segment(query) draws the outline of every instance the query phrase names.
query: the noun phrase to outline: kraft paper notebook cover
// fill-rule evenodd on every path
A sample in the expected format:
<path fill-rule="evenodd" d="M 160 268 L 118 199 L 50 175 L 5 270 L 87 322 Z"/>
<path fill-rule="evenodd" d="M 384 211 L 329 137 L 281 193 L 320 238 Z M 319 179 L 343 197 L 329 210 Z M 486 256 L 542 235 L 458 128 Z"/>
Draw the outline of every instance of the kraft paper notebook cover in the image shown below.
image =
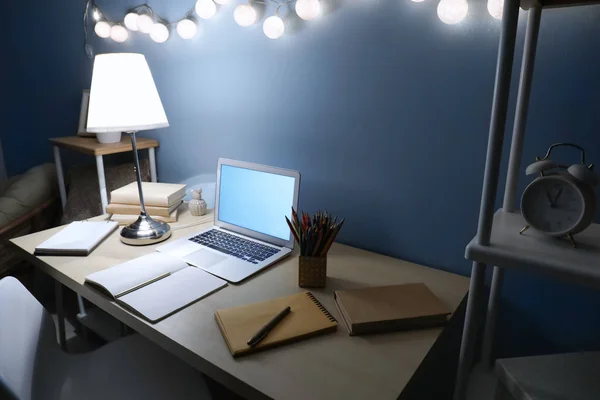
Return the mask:
<path fill-rule="evenodd" d="M 379 287 L 372 287 L 334 292 L 335 301 L 350 334 L 355 335 L 370 333 L 387 332 L 410 329 L 417 329 L 442 325 L 446 322 L 450 312 L 447 306 L 423 283 L 414 283 Z"/>
<path fill-rule="evenodd" d="M 181 200 L 185 195 L 186 184 L 176 184 L 149 182 L 142 182 L 144 202 L 146 206 L 169 207 Z M 140 203 L 137 182 L 133 182 L 111 192 L 111 203 L 139 205 Z"/>
<path fill-rule="evenodd" d="M 215 318 L 232 356 L 237 356 L 273 347 L 314 336 L 336 331 L 337 323 L 335 319 L 310 292 L 303 292 L 294 295 L 227 309 L 219 310 L 215 313 Z M 248 340 L 277 314 L 287 306 L 291 307 L 291 312 L 257 345 L 253 347 L 247 345 Z"/>

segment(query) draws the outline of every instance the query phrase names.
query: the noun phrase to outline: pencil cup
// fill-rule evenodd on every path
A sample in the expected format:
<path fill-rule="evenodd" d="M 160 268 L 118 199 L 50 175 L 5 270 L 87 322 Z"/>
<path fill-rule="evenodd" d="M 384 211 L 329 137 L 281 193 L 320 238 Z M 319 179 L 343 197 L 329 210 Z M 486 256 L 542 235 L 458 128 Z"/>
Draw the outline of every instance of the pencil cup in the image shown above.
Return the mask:
<path fill-rule="evenodd" d="M 326 283 L 327 267 L 327 256 L 319 256 L 315 257 L 311 256 L 299 256 L 299 268 L 298 283 L 300 287 L 305 287 L 320 288 L 325 287 Z"/>

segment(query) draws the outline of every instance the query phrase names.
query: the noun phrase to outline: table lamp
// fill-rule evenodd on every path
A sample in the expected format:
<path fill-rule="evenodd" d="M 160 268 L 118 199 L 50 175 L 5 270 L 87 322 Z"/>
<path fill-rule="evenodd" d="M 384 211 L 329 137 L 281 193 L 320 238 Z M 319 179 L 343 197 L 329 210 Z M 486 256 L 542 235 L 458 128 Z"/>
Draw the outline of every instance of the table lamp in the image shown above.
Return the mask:
<path fill-rule="evenodd" d="M 161 221 L 154 220 L 147 214 L 144 202 L 140 169 L 136 141 L 136 131 L 168 127 L 168 122 L 150 70 L 143 54 L 120 53 L 96 55 L 94 62 L 88 111 L 87 130 L 94 133 L 113 132 L 124 132 L 130 136 L 133 150 L 141 210 L 139 218 L 133 223 L 123 228 L 121 232 L 121 241 L 130 245 L 144 245 L 156 243 L 170 238 L 171 232 L 169 225 Z"/>

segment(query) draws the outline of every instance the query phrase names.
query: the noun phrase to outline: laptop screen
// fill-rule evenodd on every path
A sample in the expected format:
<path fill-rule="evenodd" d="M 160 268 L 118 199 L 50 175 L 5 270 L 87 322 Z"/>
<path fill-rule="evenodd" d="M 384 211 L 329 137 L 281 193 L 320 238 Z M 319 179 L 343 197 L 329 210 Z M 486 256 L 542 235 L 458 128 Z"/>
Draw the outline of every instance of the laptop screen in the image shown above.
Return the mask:
<path fill-rule="evenodd" d="M 291 218 L 291 208 L 294 203 L 295 177 L 287 176 L 223 164 L 220 173 L 220 191 L 218 209 L 218 217 L 220 221 L 285 240 L 290 240 L 290 231 L 284 217 Z"/>

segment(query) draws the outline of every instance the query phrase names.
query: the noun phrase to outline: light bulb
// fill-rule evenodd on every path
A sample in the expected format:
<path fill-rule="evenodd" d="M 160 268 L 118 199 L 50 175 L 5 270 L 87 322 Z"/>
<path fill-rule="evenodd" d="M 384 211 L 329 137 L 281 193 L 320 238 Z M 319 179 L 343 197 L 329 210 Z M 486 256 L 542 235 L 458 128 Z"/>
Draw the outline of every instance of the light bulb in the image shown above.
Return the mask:
<path fill-rule="evenodd" d="M 319 0 L 297 0 L 296 2 L 295 9 L 298 16 L 302 19 L 307 20 L 311 20 L 319 16 L 322 12 L 321 5 Z"/>
<path fill-rule="evenodd" d="M 266 36 L 271 39 L 276 39 L 282 36 L 285 30 L 285 27 L 282 19 L 278 16 L 271 16 L 264 21 L 263 26 L 263 30 Z"/>
<path fill-rule="evenodd" d="M 93 14 L 93 18 L 95 21 L 99 21 L 101 18 L 101 13 L 97 10 L 99 9 L 94 9 Z"/>
<path fill-rule="evenodd" d="M 100 21 L 95 24 L 94 30 L 97 35 L 102 38 L 106 38 L 110 37 L 111 33 L 111 26 L 105 21 Z"/>
<path fill-rule="evenodd" d="M 503 12 L 504 0 L 488 0 L 487 4 L 487 8 L 490 15 L 494 18 L 498 20 L 502 20 Z"/>
<path fill-rule="evenodd" d="M 169 37 L 169 32 L 168 27 L 161 23 L 155 23 L 152 27 L 151 31 L 150 32 L 150 37 L 154 42 L 159 43 L 164 43 Z"/>
<path fill-rule="evenodd" d="M 143 33 L 150 33 L 154 24 L 154 20 L 148 15 L 147 14 L 143 14 L 138 16 L 137 21 L 137 26 L 139 31 Z"/>
<path fill-rule="evenodd" d="M 209 19 L 215 15 L 216 11 L 216 7 L 215 3 L 211 0 L 198 0 L 195 6 L 195 10 L 198 16 L 204 19 Z"/>
<path fill-rule="evenodd" d="M 126 15 L 124 19 L 124 23 L 127 28 L 132 31 L 138 31 L 138 23 L 139 15 L 136 13 L 131 12 L 127 14 Z"/>
<path fill-rule="evenodd" d="M 253 24 L 256 20 L 257 16 L 256 12 L 253 7 L 248 4 L 243 4 L 236 7 L 234 11 L 234 19 L 239 25 L 243 27 L 247 27 Z"/>
<path fill-rule="evenodd" d="M 188 19 L 182 19 L 177 25 L 177 31 L 180 37 L 184 39 L 191 39 L 196 36 L 197 31 L 197 27 L 196 25 L 192 20 Z"/>
<path fill-rule="evenodd" d="M 119 25 L 114 25 L 111 29 L 111 31 L 110 35 L 111 39 L 118 43 L 122 43 L 126 41 L 129 35 L 127 30 L 123 26 Z"/>
<path fill-rule="evenodd" d="M 460 22 L 467 16 L 468 12 L 468 4 L 466 0 L 441 0 L 437 8 L 437 13 L 440 20 L 446 24 L 456 24 Z"/>
<path fill-rule="evenodd" d="M 229 3 L 231 1 L 229 0 L 215 0 L 216 3 L 221 5 L 225 5 Z"/>

